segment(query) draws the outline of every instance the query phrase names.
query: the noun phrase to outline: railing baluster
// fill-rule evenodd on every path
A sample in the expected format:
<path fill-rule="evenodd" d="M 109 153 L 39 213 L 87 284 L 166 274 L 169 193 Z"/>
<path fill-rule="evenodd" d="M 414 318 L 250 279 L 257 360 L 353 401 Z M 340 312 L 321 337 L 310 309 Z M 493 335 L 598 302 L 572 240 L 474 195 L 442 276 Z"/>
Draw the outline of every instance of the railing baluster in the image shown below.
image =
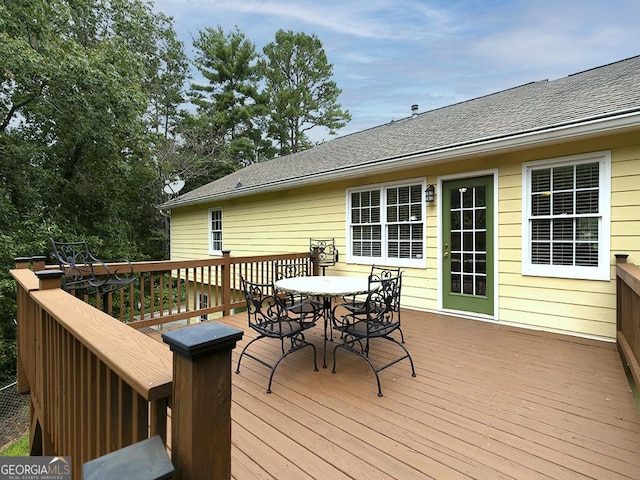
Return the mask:
<path fill-rule="evenodd" d="M 150 272 L 149 276 L 150 286 L 150 291 L 149 295 L 150 301 L 150 318 L 153 318 L 156 310 L 155 307 L 156 302 L 155 301 L 155 274 L 154 272 Z"/>

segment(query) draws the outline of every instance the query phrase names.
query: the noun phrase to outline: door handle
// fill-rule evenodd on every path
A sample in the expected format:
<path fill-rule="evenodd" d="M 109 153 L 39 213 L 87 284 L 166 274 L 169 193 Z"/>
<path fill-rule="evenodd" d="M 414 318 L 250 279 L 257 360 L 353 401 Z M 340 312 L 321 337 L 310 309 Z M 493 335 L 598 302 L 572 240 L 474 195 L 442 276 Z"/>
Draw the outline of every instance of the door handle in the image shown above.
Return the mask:
<path fill-rule="evenodd" d="M 446 252 L 445 250 L 444 255 L 445 258 L 449 256 L 449 252 L 447 250 Z"/>

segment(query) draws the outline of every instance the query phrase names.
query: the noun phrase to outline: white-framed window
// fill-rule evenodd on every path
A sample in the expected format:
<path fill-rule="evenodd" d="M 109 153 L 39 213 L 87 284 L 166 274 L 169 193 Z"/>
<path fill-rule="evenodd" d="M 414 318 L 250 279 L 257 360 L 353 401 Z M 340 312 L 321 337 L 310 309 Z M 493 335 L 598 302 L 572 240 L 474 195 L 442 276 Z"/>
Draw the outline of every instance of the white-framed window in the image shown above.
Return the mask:
<path fill-rule="evenodd" d="M 209 295 L 201 292 L 198 292 L 197 301 L 198 299 L 197 309 L 205 309 L 209 307 Z M 200 321 L 204 321 L 208 320 L 208 315 L 206 314 L 202 314 L 204 315 L 200 315 Z"/>
<path fill-rule="evenodd" d="M 368 264 L 382 264 L 413 267 L 425 267 L 425 203 L 424 198 L 425 180 L 410 180 L 404 182 L 365 186 L 347 190 L 347 232 L 348 244 L 347 261 Z"/>
<path fill-rule="evenodd" d="M 611 192 L 610 177 L 611 165 L 610 152 L 607 151 L 524 163 L 523 168 L 523 274 L 551 277 L 610 280 L 610 202 Z"/>
<path fill-rule="evenodd" d="M 223 247 L 223 213 L 221 208 L 209 209 L 209 253 L 213 255 L 221 255 Z"/>

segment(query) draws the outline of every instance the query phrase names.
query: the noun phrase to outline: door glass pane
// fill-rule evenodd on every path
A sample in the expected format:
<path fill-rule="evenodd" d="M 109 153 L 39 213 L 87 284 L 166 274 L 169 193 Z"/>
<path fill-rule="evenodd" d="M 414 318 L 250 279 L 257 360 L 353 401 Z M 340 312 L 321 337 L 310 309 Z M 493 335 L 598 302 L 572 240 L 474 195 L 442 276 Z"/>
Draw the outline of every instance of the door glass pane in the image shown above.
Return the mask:
<path fill-rule="evenodd" d="M 476 273 L 482 274 L 486 274 L 487 273 L 486 266 L 486 258 L 487 258 L 486 254 L 476 254 Z"/>
<path fill-rule="evenodd" d="M 451 214 L 451 229 L 454 230 L 460 230 L 461 226 L 461 219 L 460 212 L 458 211 L 452 211 Z"/>
<path fill-rule="evenodd" d="M 472 252 L 474 251 L 473 238 L 473 232 L 466 232 L 463 234 L 464 246 L 463 250 L 466 252 Z"/>
<path fill-rule="evenodd" d="M 476 290 L 475 294 L 481 296 L 486 296 L 486 277 L 482 276 L 478 277 L 476 277 Z"/>
<path fill-rule="evenodd" d="M 451 250 L 454 251 L 460 251 L 461 249 L 461 241 L 462 235 L 458 232 L 452 232 L 451 235 Z"/>
<path fill-rule="evenodd" d="M 451 256 L 451 272 L 461 272 L 461 255 L 458 253 L 452 253 Z"/>
<path fill-rule="evenodd" d="M 461 293 L 461 275 L 452 273 L 451 276 L 451 292 L 454 293 Z"/>
<path fill-rule="evenodd" d="M 464 275 L 463 278 L 463 293 L 467 295 L 473 295 L 474 291 L 474 277 L 471 275 Z"/>
<path fill-rule="evenodd" d="M 473 211 L 471 210 L 464 210 L 463 213 L 463 228 L 465 229 L 469 229 L 473 228 Z"/>
<path fill-rule="evenodd" d="M 473 254 L 470 254 L 466 253 L 464 254 L 463 255 L 463 268 L 465 273 L 473 273 L 474 271 L 474 263 Z"/>
<path fill-rule="evenodd" d="M 475 194 L 475 206 L 478 207 L 485 207 L 486 205 L 486 187 L 484 186 L 479 186 L 474 188 Z"/>
<path fill-rule="evenodd" d="M 450 192 L 450 199 L 451 203 L 450 207 L 452 210 L 455 209 L 459 209 L 461 205 L 460 204 L 460 195 L 458 191 L 459 190 L 453 189 Z"/>
<path fill-rule="evenodd" d="M 469 208 L 473 207 L 473 202 L 474 188 L 466 188 L 464 192 L 463 193 L 463 207 L 465 208 Z"/>

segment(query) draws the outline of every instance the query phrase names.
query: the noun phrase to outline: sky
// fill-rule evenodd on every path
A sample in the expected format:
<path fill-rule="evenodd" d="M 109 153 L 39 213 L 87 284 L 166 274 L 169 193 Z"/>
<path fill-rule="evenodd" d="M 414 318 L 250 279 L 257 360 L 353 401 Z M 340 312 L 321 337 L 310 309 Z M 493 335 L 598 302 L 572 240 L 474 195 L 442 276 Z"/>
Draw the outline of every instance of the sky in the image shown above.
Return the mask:
<path fill-rule="evenodd" d="M 353 116 L 347 126 L 337 132 L 341 136 L 410 116 L 412 105 L 417 104 L 420 113 L 539 80 L 552 80 L 640 54 L 640 0 L 263 0 L 154 0 L 155 10 L 174 18 L 174 27 L 188 54 L 193 58 L 192 41 L 206 27 L 221 27 L 227 34 L 237 27 L 261 51 L 266 44 L 273 41 L 279 29 L 316 35 L 322 43 L 329 62 L 333 65 L 333 79 L 341 90 L 339 104 Z M 310 138 L 317 142 L 333 138 L 324 130 L 310 130 Z"/>

